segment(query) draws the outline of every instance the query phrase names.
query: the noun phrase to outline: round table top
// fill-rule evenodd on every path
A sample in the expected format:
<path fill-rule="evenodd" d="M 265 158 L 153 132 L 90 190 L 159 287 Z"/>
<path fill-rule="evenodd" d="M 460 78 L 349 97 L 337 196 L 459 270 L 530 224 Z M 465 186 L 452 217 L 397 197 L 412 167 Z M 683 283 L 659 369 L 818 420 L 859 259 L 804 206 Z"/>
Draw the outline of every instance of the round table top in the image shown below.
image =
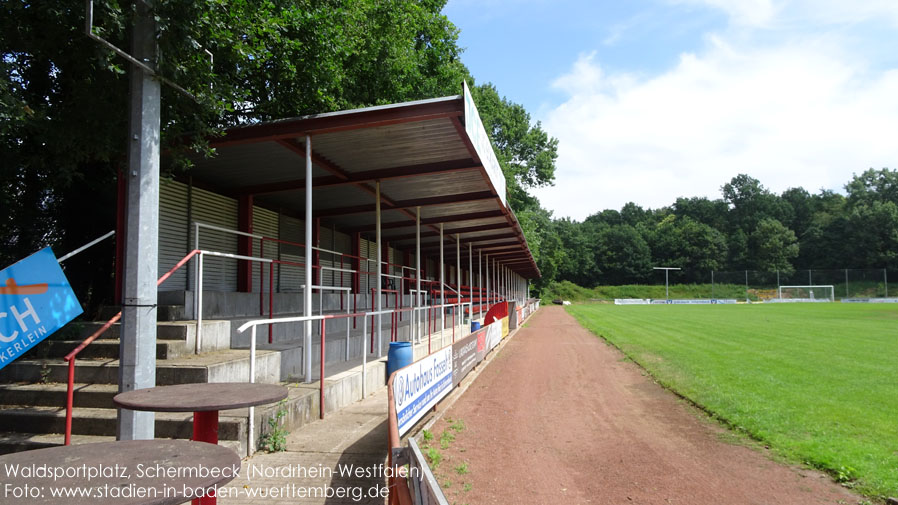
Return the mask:
<path fill-rule="evenodd" d="M 161 412 L 216 411 L 273 403 L 286 398 L 288 394 L 287 388 L 280 385 L 252 383 L 195 383 L 164 386 L 160 386 L 120 393 L 113 398 L 113 402 L 120 407 L 132 410 Z"/>
<path fill-rule="evenodd" d="M 36 504 L 60 504 L 71 505 L 75 503 L 149 505 L 179 504 L 230 481 L 240 473 L 241 460 L 233 450 L 213 444 L 180 440 L 134 440 L 62 446 L 15 453 L 0 456 L 0 468 L 6 469 L 3 482 L 9 503 Z"/>

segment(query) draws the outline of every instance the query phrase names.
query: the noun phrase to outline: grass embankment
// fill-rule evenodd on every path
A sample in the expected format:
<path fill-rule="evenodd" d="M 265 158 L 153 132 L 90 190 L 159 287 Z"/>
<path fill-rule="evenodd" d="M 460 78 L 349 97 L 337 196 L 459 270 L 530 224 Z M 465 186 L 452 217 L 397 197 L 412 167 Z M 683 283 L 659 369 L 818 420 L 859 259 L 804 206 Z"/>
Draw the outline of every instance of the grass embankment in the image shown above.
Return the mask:
<path fill-rule="evenodd" d="M 638 285 L 598 286 L 591 289 L 582 287 L 567 281 L 552 283 L 540 297 L 545 301 L 549 301 L 559 298 L 572 301 L 603 300 L 611 300 L 619 298 L 664 299 L 666 293 L 664 285 Z M 745 299 L 745 285 L 722 284 L 674 284 L 669 286 L 670 297 L 674 299 L 703 299 L 718 298 Z"/>
<path fill-rule="evenodd" d="M 567 308 L 581 324 L 620 348 L 623 352 L 649 371 L 658 381 L 703 408 L 733 428 L 767 444 L 777 454 L 791 461 L 826 470 L 840 481 L 870 496 L 898 496 L 898 332 L 898 308 L 894 305 L 828 304 L 776 304 L 741 306 L 621 306 L 586 304 Z"/>

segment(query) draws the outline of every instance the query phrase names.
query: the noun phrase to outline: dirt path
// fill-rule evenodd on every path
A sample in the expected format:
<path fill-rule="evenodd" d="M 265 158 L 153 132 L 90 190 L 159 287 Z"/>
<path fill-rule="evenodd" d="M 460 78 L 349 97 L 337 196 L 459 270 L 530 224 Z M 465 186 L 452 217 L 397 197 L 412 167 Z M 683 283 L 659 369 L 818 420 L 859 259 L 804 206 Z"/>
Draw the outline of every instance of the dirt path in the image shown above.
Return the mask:
<path fill-rule="evenodd" d="M 560 307 L 542 308 L 506 346 L 434 428 L 437 441 L 444 430 L 456 435 L 443 454 L 443 459 L 436 472 L 451 504 L 515 503 L 682 504 L 694 505 L 749 504 L 855 504 L 863 500 L 821 474 L 774 463 L 759 451 L 723 441 L 728 433 L 645 376 L 639 367 L 623 359 L 623 355 L 587 331 Z M 463 420 L 466 428 L 457 432 L 449 428 L 447 420 Z"/>

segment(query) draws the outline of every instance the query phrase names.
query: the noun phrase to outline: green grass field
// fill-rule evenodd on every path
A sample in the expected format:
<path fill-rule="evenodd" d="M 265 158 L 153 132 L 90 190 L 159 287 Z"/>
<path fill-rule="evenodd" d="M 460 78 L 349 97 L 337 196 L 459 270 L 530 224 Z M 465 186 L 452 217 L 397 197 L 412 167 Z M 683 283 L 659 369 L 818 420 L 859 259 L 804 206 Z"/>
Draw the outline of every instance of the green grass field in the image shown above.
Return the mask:
<path fill-rule="evenodd" d="M 868 496 L 898 496 L 898 305 L 833 304 L 780 304 L 681 306 L 619 306 L 600 304 L 573 305 L 567 308 L 582 325 L 611 342 L 652 374 L 661 383 L 695 403 L 729 426 L 769 445 L 772 451 L 790 461 L 822 469 Z"/>

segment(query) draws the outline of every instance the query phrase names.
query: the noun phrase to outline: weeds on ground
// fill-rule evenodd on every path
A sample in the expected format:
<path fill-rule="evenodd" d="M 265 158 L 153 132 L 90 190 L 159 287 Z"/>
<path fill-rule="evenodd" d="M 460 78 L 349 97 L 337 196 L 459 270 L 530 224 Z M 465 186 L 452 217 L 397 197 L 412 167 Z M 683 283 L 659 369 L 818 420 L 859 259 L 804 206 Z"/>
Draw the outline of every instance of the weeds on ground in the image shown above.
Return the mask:
<path fill-rule="evenodd" d="M 432 470 L 434 471 L 438 468 L 440 463 L 442 460 L 442 455 L 439 450 L 433 447 L 429 446 L 424 446 L 425 454 L 427 458 Z"/>
<path fill-rule="evenodd" d="M 259 448 L 268 452 L 285 452 L 287 447 L 286 438 L 289 432 L 282 427 L 282 419 L 287 415 L 286 400 L 278 402 L 276 414 L 268 419 L 269 431 L 260 437 Z"/>

